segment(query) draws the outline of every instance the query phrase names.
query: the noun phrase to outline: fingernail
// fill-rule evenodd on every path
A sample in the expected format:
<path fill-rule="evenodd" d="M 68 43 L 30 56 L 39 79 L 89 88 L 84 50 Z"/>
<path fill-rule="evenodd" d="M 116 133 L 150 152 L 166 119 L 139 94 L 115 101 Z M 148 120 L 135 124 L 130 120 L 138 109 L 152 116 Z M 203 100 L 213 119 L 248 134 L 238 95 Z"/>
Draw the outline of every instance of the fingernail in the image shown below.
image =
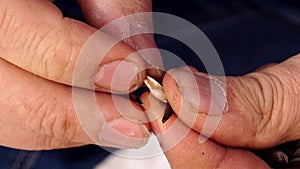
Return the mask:
<path fill-rule="evenodd" d="M 141 71 L 137 64 L 133 63 L 134 62 L 122 61 L 114 61 L 100 66 L 96 74 L 95 75 L 94 81 L 95 85 L 101 89 L 105 89 L 110 90 L 113 92 L 124 93 L 128 93 L 138 88 L 138 87 L 141 82 Z"/>
<path fill-rule="evenodd" d="M 211 115 L 219 115 L 223 113 L 226 108 L 227 104 L 226 97 L 226 93 L 225 89 L 218 80 L 209 76 L 205 76 L 202 74 L 197 74 L 185 71 L 179 71 L 177 70 L 172 73 L 172 75 L 176 82 L 179 90 L 182 96 L 185 103 L 189 106 L 189 110 L 193 113 L 197 113 L 200 112 Z"/>
<path fill-rule="evenodd" d="M 131 122 L 127 120 L 120 118 L 107 123 L 104 126 L 101 134 L 100 135 L 100 141 L 107 143 L 109 147 L 110 146 L 121 148 L 139 148 L 146 144 L 149 138 L 150 134 L 148 130 L 143 124 L 139 124 Z"/>

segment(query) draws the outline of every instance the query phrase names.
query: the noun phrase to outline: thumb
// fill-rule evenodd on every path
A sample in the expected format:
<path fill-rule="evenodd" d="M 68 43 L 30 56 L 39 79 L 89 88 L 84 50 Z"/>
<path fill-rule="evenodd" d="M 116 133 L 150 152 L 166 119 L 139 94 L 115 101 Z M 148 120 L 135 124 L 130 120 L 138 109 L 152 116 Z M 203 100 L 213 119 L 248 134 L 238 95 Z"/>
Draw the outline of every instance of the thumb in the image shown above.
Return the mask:
<path fill-rule="evenodd" d="M 82 11 L 85 16 L 85 17 L 89 23 L 90 24 L 97 28 L 99 28 L 110 22 L 119 18 L 125 16 L 136 13 L 149 12 L 151 12 L 152 5 L 150 0 L 141 1 L 137 0 L 129 0 L 124 3 L 124 1 L 120 0 L 111 1 L 103 0 L 78 0 L 78 2 L 82 9 Z"/>
<path fill-rule="evenodd" d="M 226 77 L 226 83 L 220 83 L 221 77 L 214 77 L 197 72 L 188 72 L 185 70 L 170 70 L 164 79 L 163 85 L 167 98 L 176 114 L 188 125 L 200 133 L 206 134 L 203 128 L 205 127 L 214 129 L 213 134 L 209 136 L 220 143 L 232 146 L 239 146 L 255 148 L 261 148 L 270 147 L 281 143 L 300 138 L 299 127 L 299 102 L 300 98 L 299 91 L 299 80 L 300 74 L 299 70 L 300 54 L 280 64 L 274 65 L 240 77 Z M 209 124 L 205 123 L 209 120 Z"/>
<path fill-rule="evenodd" d="M 158 139 L 163 150 L 172 168 L 173 169 L 179 169 L 184 168 L 195 169 L 204 168 L 202 169 L 211 168 L 270 168 L 264 162 L 252 153 L 244 150 L 224 147 L 208 139 L 204 144 L 199 144 L 198 141 L 199 137 L 204 137 L 197 133 L 196 131 L 192 130 L 173 115 L 166 123 L 162 124 L 162 116 L 165 108 L 163 104 L 159 101 L 147 93 L 143 93 L 141 97 L 142 102 L 144 103 L 143 106 L 151 122 L 150 121 L 151 128 L 154 133 Z"/>
<path fill-rule="evenodd" d="M 132 91 L 140 86 L 145 75 L 145 67 L 144 62 L 136 52 L 126 44 L 119 42 L 111 36 L 92 27 L 81 22 L 68 18 L 64 18 L 59 10 L 51 3 L 47 1 L 40 1 L 36 0 L 32 1 L 5 0 L 0 2 L 0 15 L 5 18 L 1 19 L 0 36 L 0 56 L 7 61 L 38 76 L 54 81 L 68 85 L 72 85 L 85 88 L 96 88 L 96 90 L 108 92 L 127 93 Z M 79 76 L 77 72 L 81 72 L 79 79 L 73 79 L 73 75 Z"/>
<path fill-rule="evenodd" d="M 157 69 L 163 69 L 163 63 L 162 58 L 158 50 L 154 40 L 153 33 L 152 13 L 150 13 L 152 10 L 152 4 L 151 0 L 146 0 L 142 1 L 136 0 L 127 0 L 125 4 L 124 1 L 120 0 L 109 1 L 105 0 L 78 0 L 84 15 L 88 22 L 90 24 L 97 28 L 100 28 L 100 30 L 113 36 L 118 39 L 122 39 L 126 38 L 124 41 L 133 48 L 136 49 L 146 62 L 148 65 L 148 73 L 155 77 L 158 76 L 157 79 L 162 78 L 161 72 L 158 72 Z"/>

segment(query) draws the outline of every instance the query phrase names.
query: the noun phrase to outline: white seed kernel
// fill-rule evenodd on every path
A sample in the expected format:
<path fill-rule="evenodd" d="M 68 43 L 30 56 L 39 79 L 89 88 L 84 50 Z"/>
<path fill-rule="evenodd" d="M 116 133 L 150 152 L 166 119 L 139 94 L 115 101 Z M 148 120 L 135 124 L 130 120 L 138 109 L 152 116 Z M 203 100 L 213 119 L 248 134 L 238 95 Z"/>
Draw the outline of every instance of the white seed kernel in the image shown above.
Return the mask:
<path fill-rule="evenodd" d="M 146 80 L 145 78 L 144 82 L 149 89 L 150 90 L 150 94 L 159 100 L 166 103 L 168 102 L 163 90 L 162 86 L 154 79 L 152 77 L 148 76 L 146 76 Z"/>

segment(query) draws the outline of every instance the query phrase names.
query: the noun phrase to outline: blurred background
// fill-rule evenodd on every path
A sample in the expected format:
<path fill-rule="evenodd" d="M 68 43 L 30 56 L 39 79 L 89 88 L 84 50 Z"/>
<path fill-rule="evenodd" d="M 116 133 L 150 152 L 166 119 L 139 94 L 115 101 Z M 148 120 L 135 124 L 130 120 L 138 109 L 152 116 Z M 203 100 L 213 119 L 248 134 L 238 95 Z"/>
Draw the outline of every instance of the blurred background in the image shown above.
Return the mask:
<path fill-rule="evenodd" d="M 295 54 L 299 53 L 300 49 L 300 0 L 245 0 L 241 1 L 235 0 L 227 1 L 217 0 L 213 1 L 205 0 L 187 0 L 183 1 L 177 0 L 163 0 L 165 1 L 154 0 L 154 11 L 170 13 L 183 18 L 198 26 L 208 37 L 218 52 L 223 64 L 226 75 L 241 75 L 253 71 L 261 66 L 271 62 L 280 62 Z M 183 58 L 187 64 L 196 67 L 200 70 L 205 71 L 205 70 L 196 58 L 193 53 L 180 43 L 171 43 L 167 38 L 161 37 L 157 37 L 157 42 L 160 48 L 166 49 L 175 53 Z"/>

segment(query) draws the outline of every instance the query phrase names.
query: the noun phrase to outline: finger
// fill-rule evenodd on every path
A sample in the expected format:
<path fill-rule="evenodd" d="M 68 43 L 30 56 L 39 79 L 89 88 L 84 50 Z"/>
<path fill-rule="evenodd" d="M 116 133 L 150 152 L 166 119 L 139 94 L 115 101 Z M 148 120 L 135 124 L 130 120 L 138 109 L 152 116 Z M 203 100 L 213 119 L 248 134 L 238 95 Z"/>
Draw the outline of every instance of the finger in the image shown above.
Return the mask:
<path fill-rule="evenodd" d="M 111 1 L 103 0 L 78 0 L 84 15 L 88 22 L 88 23 L 101 30 L 117 38 L 118 39 L 122 39 L 128 44 L 135 49 L 139 51 L 139 53 L 147 63 L 148 73 L 153 76 L 162 76 L 161 72 L 152 68 L 163 69 L 163 62 L 160 54 L 155 43 L 153 35 L 152 13 L 148 13 L 152 11 L 152 4 L 151 0 L 142 1 L 134 0 L 130 0 L 125 2 L 120 0 Z"/>
<path fill-rule="evenodd" d="M 16 0 L 5 0 L 1 2 L 0 15 L 3 17 L 0 29 L 1 43 L 0 54 L 2 58 L 19 67 L 44 78 L 68 85 L 72 85 L 85 88 L 108 92 L 128 93 L 138 88 L 142 83 L 145 73 L 145 67 L 144 62 L 136 52 L 130 47 L 107 34 L 99 31 L 92 27 L 81 22 L 68 18 L 64 18 L 59 10 L 51 3 L 47 1 L 31 0 L 20 1 Z M 73 80 L 73 76 L 80 76 L 77 80 Z"/>
<path fill-rule="evenodd" d="M 154 132 L 158 139 L 163 149 L 170 164 L 173 169 L 182 168 L 199 168 L 269 168 L 266 163 L 250 152 L 239 149 L 226 148 L 221 146 L 210 140 L 207 140 L 205 143 L 201 144 L 198 143 L 199 137 L 203 137 L 198 134 L 198 133 L 191 129 L 179 120 L 173 115 L 170 120 L 163 124 L 162 125 L 161 120 L 162 116 L 151 122 L 151 128 Z M 159 107 L 160 103 L 150 95 L 146 93 L 147 94 L 143 94 L 141 98 L 144 104 L 144 108 L 145 108 L 148 115 L 153 116 L 150 114 L 156 114 L 164 108 Z"/>
<path fill-rule="evenodd" d="M 165 77 L 163 83 L 164 90 L 171 106 L 177 114 L 185 123 L 199 132 L 205 133 L 203 127 L 207 120 L 211 120 L 209 124 L 211 128 L 216 127 L 211 138 L 223 144 L 234 146 L 243 146 L 255 148 L 264 148 L 272 146 L 288 141 L 300 138 L 299 132 L 295 130 L 299 126 L 298 104 L 295 104 L 300 98 L 297 93 L 298 89 L 298 83 L 297 78 L 300 74 L 297 69 L 299 60 L 297 56 L 285 62 L 242 77 L 226 77 L 226 83 L 224 84 L 216 77 L 209 76 L 202 73 L 189 73 L 185 71 L 175 70 L 170 71 Z M 214 92 L 211 91 L 213 86 Z"/>
<path fill-rule="evenodd" d="M 95 27 L 99 28 L 110 22 L 119 18 L 125 16 L 136 13 L 149 12 L 151 12 L 152 8 L 152 3 L 150 0 L 140 1 L 136 0 L 132 0 L 126 1 L 126 3 L 123 2 L 125 1 L 117 0 L 113 1 L 97 0 L 78 0 L 78 4 L 79 3 L 86 18 L 89 23 Z"/>
<path fill-rule="evenodd" d="M 112 95 L 101 93 L 94 93 L 88 90 L 78 89 L 73 89 L 70 87 L 42 79 L 18 68 L 1 59 L 0 62 L 0 77 L 1 81 L 0 86 L 1 93 L 0 104 L 0 121 L 5 121 L 5 123 L 25 130 L 34 132 L 38 135 L 46 135 L 54 138 L 58 140 L 63 140 L 87 144 L 96 144 L 105 146 L 122 147 L 139 147 L 146 143 L 149 136 L 149 132 L 146 126 L 140 122 L 131 120 L 121 115 L 122 111 L 131 111 L 142 116 L 141 111 L 137 109 L 137 106 L 133 107 L 129 100 L 118 96 L 112 97 Z"/>
<path fill-rule="evenodd" d="M 72 142 L 68 140 L 59 140 L 56 138 L 47 135 L 39 134 L 35 133 L 37 132 L 30 131 L 23 129 L 0 122 L 0 128 L 1 126 L 0 135 L 0 145 L 7 147 L 20 149 L 27 150 L 45 150 L 58 149 L 76 147 L 85 145 L 85 143 L 80 143 Z"/>

